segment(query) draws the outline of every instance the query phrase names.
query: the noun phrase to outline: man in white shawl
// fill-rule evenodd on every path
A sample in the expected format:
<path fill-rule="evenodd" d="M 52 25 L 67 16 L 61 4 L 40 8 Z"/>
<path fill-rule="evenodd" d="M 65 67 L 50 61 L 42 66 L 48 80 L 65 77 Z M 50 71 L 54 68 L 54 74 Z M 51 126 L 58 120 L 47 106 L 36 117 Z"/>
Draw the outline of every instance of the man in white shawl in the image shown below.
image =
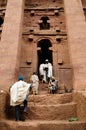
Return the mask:
<path fill-rule="evenodd" d="M 52 64 L 48 62 L 50 61 L 47 59 L 45 60 L 44 73 L 44 81 L 48 83 L 49 83 L 50 79 L 52 76 Z"/>
<path fill-rule="evenodd" d="M 38 74 L 37 76 L 35 72 L 33 72 L 32 77 L 31 75 L 30 81 L 32 81 L 33 92 L 36 96 L 38 93 L 39 81 Z"/>
<path fill-rule="evenodd" d="M 31 86 L 31 84 L 29 84 L 23 81 L 23 77 L 21 76 L 19 76 L 18 79 L 18 81 L 11 86 L 10 91 L 10 104 L 11 106 L 15 106 L 15 110 L 16 114 L 15 113 L 16 117 L 16 121 L 19 121 L 20 119 L 20 106 L 23 102 L 24 104 L 24 112 L 27 112 L 27 104 L 28 98 L 29 90 Z"/>

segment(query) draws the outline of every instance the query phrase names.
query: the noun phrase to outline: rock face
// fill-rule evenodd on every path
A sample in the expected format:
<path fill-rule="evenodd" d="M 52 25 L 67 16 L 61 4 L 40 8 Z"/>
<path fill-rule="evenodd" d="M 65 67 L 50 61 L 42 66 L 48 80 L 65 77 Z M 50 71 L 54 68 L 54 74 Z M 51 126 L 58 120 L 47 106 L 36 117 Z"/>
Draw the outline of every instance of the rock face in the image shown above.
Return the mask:
<path fill-rule="evenodd" d="M 47 1 L 46 5 L 44 0 L 40 1 L 40 2 L 37 0 L 36 1 L 32 0 L 33 1 L 25 1 L 24 16 L 23 20 L 23 24 L 22 41 L 23 41 L 22 46 L 21 53 L 20 69 L 19 73 L 24 75 L 25 76 L 25 80 L 29 81 L 29 78 L 32 72 L 35 71 L 37 72 L 39 76 L 39 65 L 46 62 L 45 61 L 47 58 L 51 64 L 52 62 L 53 68 L 53 74 L 58 80 L 59 78 L 59 83 L 64 84 L 69 87 L 72 87 L 72 70 L 69 53 L 68 43 L 66 26 L 66 22 L 64 8 L 64 4 L 63 0 L 56 1 L 48 0 Z M 28 62 L 28 63 L 26 62 L 27 60 Z"/>
<path fill-rule="evenodd" d="M 53 75 L 58 79 L 60 84 L 63 84 L 67 86 L 67 88 L 71 88 L 73 87 L 76 89 L 84 90 L 85 88 L 86 81 L 85 80 L 86 75 L 85 72 L 86 65 L 85 61 L 86 57 L 85 38 L 86 34 L 85 25 L 86 27 L 85 20 L 83 9 L 85 7 L 85 3 L 83 3 L 83 7 L 80 0 L 79 1 L 71 1 L 69 5 L 68 0 L 64 0 L 55 1 L 47 0 L 47 1 L 46 5 L 44 0 L 41 1 L 37 0 L 30 0 L 32 1 L 26 0 L 25 2 L 21 0 L 17 1 L 12 0 L 14 1 L 9 0 L 7 5 L 6 0 L 2 0 L 4 1 L 0 1 L 0 30 L 1 35 L 0 54 L 0 71 L 1 75 L 0 78 L 2 82 L 0 84 L 0 88 L 7 88 L 16 80 L 18 75 L 20 74 L 24 75 L 25 80 L 28 81 L 30 76 L 33 72 L 34 70 L 39 76 L 39 65 L 43 62 L 44 62 L 46 58 L 52 63 L 53 67 Z M 77 26 L 74 26 L 74 23 L 78 23 Z M 18 12 L 18 14 L 16 14 L 16 9 Z M 77 15 L 77 17 L 74 16 Z M 11 17 L 12 19 L 9 18 Z"/>
<path fill-rule="evenodd" d="M 33 130 L 58 130 L 86 130 L 86 114 L 85 110 L 86 106 L 86 95 L 83 91 L 86 90 L 86 28 L 86 21 L 85 23 L 86 15 L 86 2 L 83 0 L 75 0 L 47 0 L 45 3 L 45 0 L 24 0 L 26 1 L 20 0 L 0 0 L 0 81 L 1 79 L 0 86 L 0 130 L 13 130 L 17 129 L 26 130 L 26 129 Z M 15 108 L 10 108 L 9 103 L 9 98 L 8 89 L 16 80 L 18 76 L 22 74 L 24 77 L 25 81 L 29 82 L 29 79 L 34 70 L 38 75 L 40 79 L 39 70 L 39 65 L 45 61 L 45 59 L 49 59 L 53 66 L 53 74 L 58 81 L 59 89 L 58 94 L 49 94 L 48 90 L 48 86 L 45 84 L 40 84 L 39 89 L 39 95 L 30 95 L 28 103 L 28 114 L 23 114 L 23 107 L 21 104 L 21 116 L 25 116 L 26 120 L 25 122 L 15 122 Z M 70 122 L 68 120 L 72 118 L 78 118 L 78 121 Z M 73 89 L 77 91 L 73 93 L 71 93 Z M 77 92 L 78 90 L 83 90 L 82 92 Z"/>

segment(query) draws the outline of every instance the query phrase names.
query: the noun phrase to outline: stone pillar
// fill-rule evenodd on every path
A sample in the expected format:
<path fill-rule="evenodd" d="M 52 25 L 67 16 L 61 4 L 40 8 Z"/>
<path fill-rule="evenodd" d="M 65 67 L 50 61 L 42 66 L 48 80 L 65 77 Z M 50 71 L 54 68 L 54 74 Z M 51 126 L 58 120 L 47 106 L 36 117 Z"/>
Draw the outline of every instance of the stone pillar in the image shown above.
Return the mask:
<path fill-rule="evenodd" d="M 69 49 L 70 53 L 70 57 L 73 68 L 73 85 L 74 89 L 79 90 L 84 90 L 86 87 L 86 24 L 84 15 L 82 6 L 81 1 L 82 0 L 64 0 L 65 10 L 66 19 L 66 23 L 68 34 Z"/>
<path fill-rule="evenodd" d="M 37 72 L 38 60 L 37 56 L 38 58 L 37 54 L 37 44 L 35 43 L 33 43 L 33 51 L 32 49 L 33 53 L 32 60 L 32 66 L 33 70 L 31 71 L 36 72 Z"/>
<path fill-rule="evenodd" d="M 58 58 L 57 45 L 55 44 L 51 44 L 53 45 L 52 50 L 53 63 L 53 71 L 54 75 L 56 78 L 57 80 L 58 76 L 58 66 L 57 68 L 58 64 L 58 59 L 56 58 Z"/>
<path fill-rule="evenodd" d="M 6 89 L 15 81 L 13 80 L 17 78 L 17 74 L 19 67 L 20 54 L 21 40 L 21 33 L 22 21 L 23 15 L 22 17 L 23 11 L 23 7 L 24 3 L 23 2 L 25 1 L 21 0 L 8 0 L 5 16 L 3 29 L 2 34 L 0 45 L 0 81 L 1 79 L 0 85 L 0 89 Z"/>

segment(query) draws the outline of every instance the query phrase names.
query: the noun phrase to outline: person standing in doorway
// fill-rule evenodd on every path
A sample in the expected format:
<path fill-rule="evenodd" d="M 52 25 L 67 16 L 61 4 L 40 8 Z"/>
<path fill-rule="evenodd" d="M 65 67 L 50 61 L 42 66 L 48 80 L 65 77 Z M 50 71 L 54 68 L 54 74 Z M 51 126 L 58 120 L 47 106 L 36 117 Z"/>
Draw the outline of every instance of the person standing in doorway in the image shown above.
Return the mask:
<path fill-rule="evenodd" d="M 43 83 L 44 75 L 44 68 L 45 64 L 43 63 L 41 64 L 40 64 L 39 68 L 39 72 L 41 80 Z"/>
<path fill-rule="evenodd" d="M 45 60 L 44 73 L 44 81 L 47 83 L 49 83 L 50 79 L 52 76 L 52 64 L 48 62 L 50 61 L 47 59 Z"/>

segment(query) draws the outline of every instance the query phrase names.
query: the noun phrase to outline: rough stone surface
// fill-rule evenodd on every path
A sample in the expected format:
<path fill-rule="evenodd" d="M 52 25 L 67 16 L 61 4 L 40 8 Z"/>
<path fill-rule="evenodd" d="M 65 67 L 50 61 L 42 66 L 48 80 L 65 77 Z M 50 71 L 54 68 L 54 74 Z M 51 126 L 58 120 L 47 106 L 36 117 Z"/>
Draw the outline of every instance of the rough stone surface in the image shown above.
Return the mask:
<path fill-rule="evenodd" d="M 29 96 L 28 107 L 29 105 L 28 114 L 24 114 L 23 111 L 23 106 L 21 106 L 21 111 L 23 115 L 26 119 L 26 120 L 24 123 L 19 121 L 20 122 L 15 122 L 15 109 L 13 108 L 10 109 L 8 106 L 7 110 L 8 109 L 6 114 L 4 113 L 4 109 L 3 109 L 6 104 L 5 105 L 7 97 L 6 99 L 5 93 L 1 93 L 0 96 L 1 97 L 0 104 L 0 111 L 0 113 L 2 109 L 3 110 L 4 116 L 0 115 L 1 119 L 0 124 L 0 128 L 4 130 L 11 130 L 20 129 L 24 130 L 30 128 L 28 129 L 33 130 L 34 128 L 37 130 L 46 129 L 53 130 L 51 129 L 55 130 L 60 129 L 58 130 L 63 130 L 67 129 L 68 130 L 72 129 L 77 130 L 85 130 L 86 128 L 85 108 L 85 98 L 86 94 L 81 92 L 74 92 L 74 93 L 56 94 L 55 95 L 49 94 L 42 94 L 42 93 L 38 95 L 34 95 L 34 97 L 32 94 Z M 70 122 L 68 120 L 73 117 L 74 118 L 78 117 L 78 121 Z M 2 97 L 3 98 L 4 104 L 2 101 Z M 6 115 L 7 114 L 9 115 Z"/>
<path fill-rule="evenodd" d="M 30 1 L 26 1 L 25 3 L 23 23 L 22 42 L 22 48 L 20 68 L 20 72 L 19 73 L 24 75 L 26 81 L 29 81 L 29 78 L 33 71 L 36 71 L 39 76 L 39 65 L 43 62 L 45 62 L 45 59 L 49 59 L 53 66 L 53 74 L 57 80 L 58 78 L 60 83 L 64 83 L 71 87 L 72 87 L 72 70 L 69 53 L 67 37 L 66 23 L 65 18 L 64 5 L 63 0 L 56 1 L 54 2 L 51 0 L 47 0 L 47 1 L 46 5 L 44 0 L 43 0 L 39 2 L 38 0 L 34 0 Z M 39 24 L 43 21 L 43 17 L 44 19 L 48 19 L 48 23 L 50 24 L 50 28 L 48 29 L 40 29 L 41 24 Z M 62 60 L 62 64 L 60 66 L 59 61 Z M 55 14 L 56 11 L 58 11 L 58 15 Z M 31 15 L 31 12 L 34 12 L 34 15 Z M 27 59 L 29 64 L 26 63 Z M 30 37 L 32 37 L 32 40 L 30 40 Z M 45 48 L 44 50 L 42 49 Z"/>
<path fill-rule="evenodd" d="M 0 93 L 0 120 L 8 118 L 7 117 L 7 110 L 9 107 L 9 94 L 5 91 L 1 90 Z"/>
<path fill-rule="evenodd" d="M 86 92 L 84 91 L 78 91 L 80 92 L 75 92 L 73 96 L 73 101 L 77 103 L 77 115 L 80 120 L 82 120 L 86 121 Z"/>
<path fill-rule="evenodd" d="M 53 130 L 86 130 L 86 104 L 86 91 L 71 91 L 74 93 L 69 93 L 73 86 L 75 90 L 85 90 L 86 86 L 86 79 L 85 81 L 86 75 L 86 48 L 85 44 L 86 38 L 86 25 L 83 10 L 84 4 L 82 8 L 81 0 L 47 0 L 45 5 L 45 0 L 25 0 L 25 4 L 23 0 L 8 0 L 6 5 L 6 0 L 3 1 L 1 0 L 0 3 L 1 6 L 5 6 L 5 8 L 0 7 L 0 16 L 3 15 L 4 21 L 0 28 L 0 39 L 1 37 L 0 46 L 0 91 L 0 130 L 16 130 L 14 129 L 22 130 L 48 130 L 46 129 Z M 39 74 L 38 68 L 41 62 L 43 62 L 47 57 L 53 65 L 53 69 L 54 75 L 59 81 L 59 90 L 56 95 L 49 94 L 48 85 L 46 84 L 40 84 L 39 93 L 38 95 L 30 95 L 28 103 L 28 114 L 23 114 L 23 107 L 21 104 L 21 116 L 24 116 L 26 118 L 26 122 L 15 122 L 15 108 L 13 107 L 11 108 L 9 104 L 9 94 L 7 93 L 8 89 L 12 83 L 16 80 L 18 74 L 23 74 L 25 81 L 29 82 L 30 76 L 34 70 Z M 43 25 L 40 23 L 47 18 L 47 25 L 49 25 L 49 29 L 43 29 Z M 78 121 L 70 122 L 68 120 L 73 117 L 78 118 Z M 43 51 L 42 48 L 48 48 Z M 21 24 L 23 19 L 23 25 Z M 5 5 L 3 4 L 5 1 Z"/>
<path fill-rule="evenodd" d="M 16 129 L 21 130 L 25 130 L 29 129 L 30 130 L 35 130 L 33 129 L 38 130 L 43 130 L 47 129 L 52 130 L 58 130 L 56 129 L 63 130 L 74 130 L 72 129 L 77 130 L 86 130 L 86 123 L 83 121 L 74 122 L 64 121 L 65 120 L 61 121 L 55 121 L 57 120 L 49 121 L 39 121 L 41 120 L 35 121 L 37 120 L 31 121 L 22 122 L 8 121 L 4 121 L 4 120 L 0 122 L 0 128 L 3 130 L 15 130 Z"/>
<path fill-rule="evenodd" d="M 86 24 L 84 14 L 82 8 L 81 0 L 71 0 L 69 3 L 69 0 L 64 0 L 65 10 L 66 17 L 66 21 L 68 33 L 68 39 L 70 54 L 71 61 L 73 68 L 73 83 L 74 89 L 79 90 L 84 90 L 86 87 L 86 77 L 85 79 L 86 75 L 86 44 L 85 46 L 86 42 Z"/>
<path fill-rule="evenodd" d="M 5 16 L 3 29 L 0 45 L 0 78 L 2 82 L 0 82 L 0 88 L 3 89 L 1 88 L 5 89 L 9 88 L 9 86 L 13 83 L 17 76 L 19 68 L 20 55 L 21 39 L 22 17 L 23 11 L 22 13 L 23 9 L 23 2 L 22 0 L 16 1 L 18 0 L 8 0 L 8 4 L 7 4 Z"/>

